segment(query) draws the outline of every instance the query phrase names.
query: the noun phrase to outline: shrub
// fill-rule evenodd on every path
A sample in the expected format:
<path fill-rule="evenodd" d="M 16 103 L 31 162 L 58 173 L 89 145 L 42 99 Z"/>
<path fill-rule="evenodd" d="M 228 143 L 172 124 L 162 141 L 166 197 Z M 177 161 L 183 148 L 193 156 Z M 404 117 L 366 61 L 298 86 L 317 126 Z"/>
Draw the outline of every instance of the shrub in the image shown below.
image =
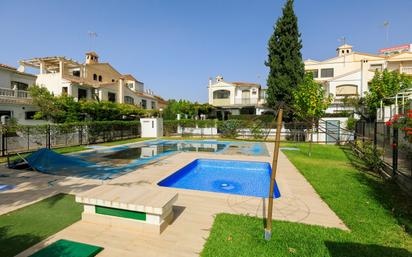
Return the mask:
<path fill-rule="evenodd" d="M 383 153 L 382 151 L 377 149 L 371 141 L 366 141 L 356 140 L 354 144 L 354 146 L 358 151 L 358 153 L 360 153 L 359 157 L 363 160 L 369 171 L 378 172 L 383 166 L 383 162 L 381 158 L 381 157 Z"/>
<path fill-rule="evenodd" d="M 220 130 L 221 134 L 222 137 L 227 138 L 235 138 L 239 136 L 239 127 L 240 129 L 243 125 L 245 123 L 240 120 L 227 120 L 225 121 L 220 121 L 218 124 L 218 129 Z"/>

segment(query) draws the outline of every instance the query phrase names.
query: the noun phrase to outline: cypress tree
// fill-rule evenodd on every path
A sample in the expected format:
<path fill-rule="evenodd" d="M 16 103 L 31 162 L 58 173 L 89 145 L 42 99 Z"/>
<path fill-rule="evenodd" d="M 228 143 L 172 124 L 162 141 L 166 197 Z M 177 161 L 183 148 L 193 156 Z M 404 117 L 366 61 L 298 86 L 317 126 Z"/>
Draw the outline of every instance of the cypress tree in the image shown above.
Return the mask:
<path fill-rule="evenodd" d="M 267 81 L 268 88 L 267 93 L 267 102 L 270 107 L 275 108 L 280 104 L 284 104 L 288 106 L 292 106 L 293 94 L 299 83 L 303 80 L 304 74 L 304 66 L 301 53 L 302 44 L 298 27 L 298 21 L 293 8 L 294 0 L 287 0 L 287 1 L 284 7 L 282 16 L 278 18 L 273 34 L 270 39 L 268 45 L 268 59 L 265 63 L 270 69 Z M 286 116 L 291 118 L 291 112 L 286 109 Z"/>

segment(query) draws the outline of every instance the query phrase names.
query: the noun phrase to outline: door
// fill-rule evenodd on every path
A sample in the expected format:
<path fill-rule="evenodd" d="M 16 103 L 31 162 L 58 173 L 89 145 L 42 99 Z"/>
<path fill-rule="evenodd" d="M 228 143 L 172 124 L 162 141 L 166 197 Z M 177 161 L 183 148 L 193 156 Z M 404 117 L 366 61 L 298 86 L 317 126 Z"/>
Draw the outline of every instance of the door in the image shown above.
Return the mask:
<path fill-rule="evenodd" d="M 325 121 L 326 125 L 326 143 L 331 144 L 335 144 L 339 142 L 340 140 L 340 121 L 338 120 L 328 120 L 330 121 Z"/>
<path fill-rule="evenodd" d="M 250 90 L 242 90 L 242 104 L 250 104 Z"/>

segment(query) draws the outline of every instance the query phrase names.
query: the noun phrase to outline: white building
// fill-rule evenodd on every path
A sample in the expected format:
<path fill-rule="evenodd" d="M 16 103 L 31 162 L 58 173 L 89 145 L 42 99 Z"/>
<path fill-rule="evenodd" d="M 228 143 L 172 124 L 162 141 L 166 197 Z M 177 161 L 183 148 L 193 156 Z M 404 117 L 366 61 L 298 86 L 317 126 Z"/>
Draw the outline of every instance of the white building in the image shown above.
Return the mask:
<path fill-rule="evenodd" d="M 84 99 L 89 100 L 97 99 L 121 103 L 125 103 L 137 105 L 145 109 L 158 109 L 158 99 L 151 90 L 144 89 L 144 84 L 136 79 L 131 74 L 122 74 L 115 69 L 108 63 L 100 63 L 98 55 L 94 52 L 90 52 L 86 54 L 85 63 L 80 63 L 71 59 L 60 56 L 37 58 L 20 61 L 19 71 L 24 72 L 26 66 L 39 69 L 39 74 L 37 75 L 36 84 L 47 88 L 56 95 L 65 94 L 72 96 L 78 100 Z"/>
<path fill-rule="evenodd" d="M 39 109 L 32 105 L 32 101 L 26 89 L 31 85 L 35 84 L 36 76 L 31 74 L 18 71 L 16 68 L 6 65 L 0 63 L 0 117 L 5 116 L 9 118 L 14 118 L 19 123 L 25 125 L 34 125 L 44 123 L 44 121 L 38 120 L 34 120 L 33 117 L 35 113 Z"/>
<path fill-rule="evenodd" d="M 227 119 L 228 115 L 253 114 L 260 115 L 265 112 L 271 111 L 271 109 L 265 107 L 266 100 L 265 89 L 262 89 L 260 84 L 244 82 L 225 82 L 222 76 L 217 76 L 215 80 L 209 79 L 208 94 L 209 104 L 217 107 L 217 116 L 221 119 Z"/>
<path fill-rule="evenodd" d="M 305 66 L 305 70 L 313 73 L 315 80 L 321 82 L 324 86 L 327 94 L 332 94 L 334 98 L 333 102 L 326 112 L 331 113 L 341 112 L 345 110 L 352 110 L 344 105 L 342 100 L 347 97 L 364 97 L 369 88 L 369 84 L 374 75 L 375 71 L 386 69 L 412 75 L 412 54 L 410 44 L 406 45 L 389 48 L 381 49 L 379 54 L 370 54 L 357 52 L 353 51 L 353 47 L 346 44 L 337 48 L 335 57 L 322 61 L 317 61 L 309 59 L 304 62 Z"/>

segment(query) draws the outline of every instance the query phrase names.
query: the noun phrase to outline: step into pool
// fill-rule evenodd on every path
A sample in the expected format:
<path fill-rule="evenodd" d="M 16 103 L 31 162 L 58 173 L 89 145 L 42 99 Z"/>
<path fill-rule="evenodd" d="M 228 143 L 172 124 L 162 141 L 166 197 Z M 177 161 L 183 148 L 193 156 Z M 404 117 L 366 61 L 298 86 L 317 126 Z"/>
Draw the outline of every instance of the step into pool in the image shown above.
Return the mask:
<path fill-rule="evenodd" d="M 271 169 L 271 165 L 266 162 L 243 161 L 233 160 L 198 159 L 195 160 L 158 183 L 159 186 L 187 189 L 214 192 L 267 198 L 269 195 Z M 280 197 L 280 192 L 275 182 L 274 198 Z"/>

